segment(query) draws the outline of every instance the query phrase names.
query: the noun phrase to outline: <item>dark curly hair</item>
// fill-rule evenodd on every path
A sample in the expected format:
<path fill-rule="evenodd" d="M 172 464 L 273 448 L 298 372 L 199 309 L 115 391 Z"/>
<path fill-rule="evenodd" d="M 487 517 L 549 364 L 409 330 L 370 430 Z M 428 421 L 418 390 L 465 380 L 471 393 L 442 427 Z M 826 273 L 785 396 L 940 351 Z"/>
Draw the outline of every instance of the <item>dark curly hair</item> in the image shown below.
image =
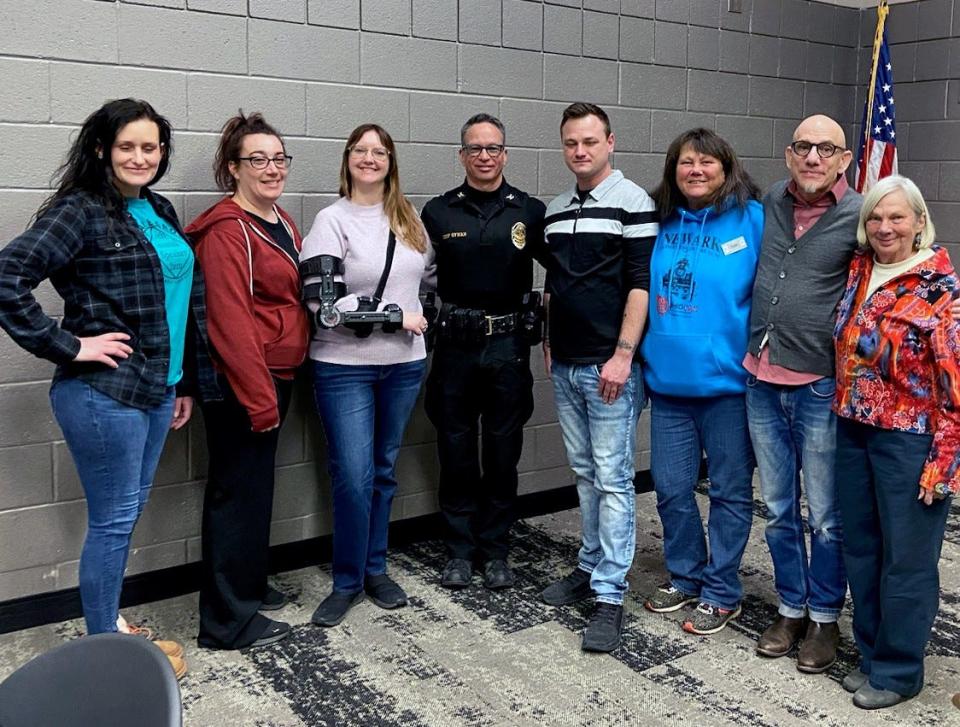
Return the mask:
<path fill-rule="evenodd" d="M 162 155 L 155 175 L 148 186 L 157 182 L 166 174 L 173 151 L 171 124 L 146 101 L 128 98 L 109 101 L 85 120 L 68 153 L 65 163 L 58 169 L 53 178 L 58 188 L 39 208 L 36 217 L 41 217 L 59 200 L 75 191 L 84 191 L 103 203 L 109 215 L 119 218 L 125 209 L 123 196 L 116 186 L 110 153 L 117 135 L 129 123 L 143 119 L 153 121 L 158 127 Z"/>

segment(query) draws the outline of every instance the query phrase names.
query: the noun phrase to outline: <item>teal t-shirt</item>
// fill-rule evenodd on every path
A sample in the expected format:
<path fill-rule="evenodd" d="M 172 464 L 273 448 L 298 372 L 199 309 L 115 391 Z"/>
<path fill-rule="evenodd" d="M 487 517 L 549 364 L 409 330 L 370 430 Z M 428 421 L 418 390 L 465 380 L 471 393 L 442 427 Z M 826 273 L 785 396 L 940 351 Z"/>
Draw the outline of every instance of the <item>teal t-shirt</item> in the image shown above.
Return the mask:
<path fill-rule="evenodd" d="M 194 256 L 190 246 L 171 224 L 158 215 L 147 199 L 129 197 L 126 201 L 128 210 L 157 254 L 161 263 L 164 281 L 166 315 L 170 339 L 170 361 L 167 379 L 167 386 L 175 385 L 182 377 L 186 328 L 193 278 Z"/>

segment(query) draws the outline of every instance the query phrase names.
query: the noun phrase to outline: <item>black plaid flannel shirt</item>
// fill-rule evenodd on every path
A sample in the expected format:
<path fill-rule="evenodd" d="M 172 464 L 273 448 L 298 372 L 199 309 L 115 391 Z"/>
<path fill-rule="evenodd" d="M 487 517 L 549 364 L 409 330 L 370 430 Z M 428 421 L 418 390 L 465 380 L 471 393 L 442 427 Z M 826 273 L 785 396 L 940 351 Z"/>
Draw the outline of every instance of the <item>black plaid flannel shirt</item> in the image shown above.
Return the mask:
<path fill-rule="evenodd" d="M 58 364 L 54 379 L 79 377 L 99 391 L 129 406 L 144 409 L 161 404 L 166 391 L 170 352 L 162 269 L 158 256 L 127 212 L 122 221 L 108 215 L 102 203 L 79 191 L 62 198 L 31 227 L 0 251 L 0 324 L 23 349 Z M 188 321 L 183 380 L 176 386 L 178 395 L 198 396 L 205 400 L 220 398 L 206 332 L 205 289 L 200 265 L 195 265 Z M 78 337 L 94 336 L 109 332 L 127 332 L 133 353 L 115 369 L 99 363 L 78 363 L 73 361 L 80 348 Z M 59 324 L 42 311 L 32 292 L 47 277 L 64 300 L 64 316 Z M 168 200 L 145 189 L 144 194 L 156 211 L 183 235 L 176 213 Z"/>

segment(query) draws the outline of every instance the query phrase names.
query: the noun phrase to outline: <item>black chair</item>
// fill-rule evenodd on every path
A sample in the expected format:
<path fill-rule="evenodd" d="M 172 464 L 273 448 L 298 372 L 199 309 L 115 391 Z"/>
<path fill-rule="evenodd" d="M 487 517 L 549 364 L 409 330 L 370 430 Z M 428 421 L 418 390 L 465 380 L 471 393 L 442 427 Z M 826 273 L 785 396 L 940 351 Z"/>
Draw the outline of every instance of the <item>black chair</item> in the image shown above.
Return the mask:
<path fill-rule="evenodd" d="M 21 667 L 0 684 L 0 727 L 182 727 L 182 714 L 179 687 L 173 670 L 166 656 L 146 639 L 124 634 L 110 633 L 84 637 L 68 642 L 36 657 Z"/>

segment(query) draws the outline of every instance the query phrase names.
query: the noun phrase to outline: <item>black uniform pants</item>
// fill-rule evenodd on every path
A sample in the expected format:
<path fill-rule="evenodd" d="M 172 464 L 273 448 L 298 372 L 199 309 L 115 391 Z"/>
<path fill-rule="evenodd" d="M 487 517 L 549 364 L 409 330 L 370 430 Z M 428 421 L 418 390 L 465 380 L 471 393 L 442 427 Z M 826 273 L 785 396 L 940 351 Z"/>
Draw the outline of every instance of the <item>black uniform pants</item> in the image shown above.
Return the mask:
<path fill-rule="evenodd" d="M 224 378 L 219 377 L 224 400 L 202 404 L 209 455 L 209 471 L 202 516 L 202 577 L 199 602 L 200 624 L 198 643 L 202 646 L 236 649 L 249 645 L 261 635 L 269 621 L 258 613 L 267 589 L 269 538 L 274 488 L 274 468 L 280 427 L 267 432 L 252 433 L 249 417 Z M 289 405 L 293 382 L 274 378 L 282 423 Z"/>
<path fill-rule="evenodd" d="M 440 341 L 435 352 L 426 390 L 425 410 L 437 430 L 440 467 L 439 504 L 447 526 L 446 542 L 451 557 L 481 562 L 492 559 L 505 559 L 508 551 L 508 532 L 514 521 L 517 490 L 517 466 L 522 451 L 523 427 L 533 412 L 532 376 L 529 365 L 530 347 L 519 335 L 506 334 L 489 337 L 484 344 L 472 347 Z M 482 471 L 477 436 L 482 428 Z"/>

